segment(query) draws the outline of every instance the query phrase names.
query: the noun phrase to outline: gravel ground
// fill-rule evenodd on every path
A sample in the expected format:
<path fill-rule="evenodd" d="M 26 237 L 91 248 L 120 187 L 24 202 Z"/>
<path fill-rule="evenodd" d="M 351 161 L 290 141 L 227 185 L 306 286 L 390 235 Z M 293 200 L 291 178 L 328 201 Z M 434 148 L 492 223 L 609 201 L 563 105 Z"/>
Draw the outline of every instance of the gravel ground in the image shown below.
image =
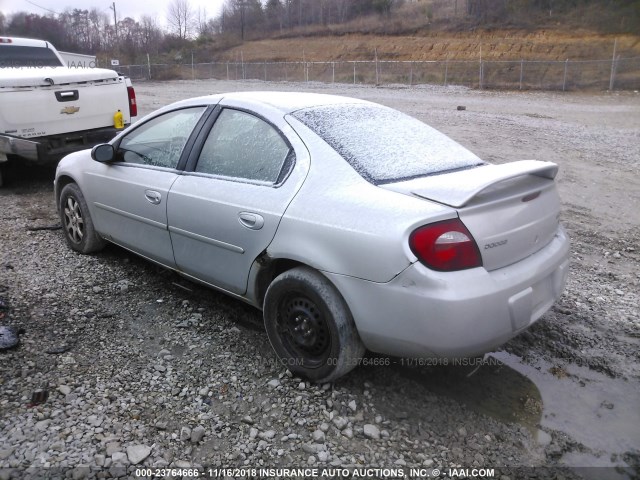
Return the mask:
<path fill-rule="evenodd" d="M 457 88 L 423 87 L 375 87 L 247 82 L 185 81 L 137 85 L 138 101 L 144 114 L 180 98 L 234 90 L 298 90 L 338 93 L 377 101 L 410 113 L 435 126 L 488 160 L 499 163 L 526 157 L 553 161 L 560 165 L 559 186 L 563 202 L 563 221 L 572 239 L 571 273 L 564 297 L 537 325 L 493 354 L 486 365 L 435 366 L 410 364 L 400 359 L 372 356 L 369 363 L 334 384 L 314 385 L 292 376 L 273 355 L 256 309 L 185 281 L 112 245 L 97 256 L 82 256 L 69 251 L 59 230 L 31 230 L 57 224 L 49 170 L 0 190 L 0 298 L 8 308 L 0 311 L 0 325 L 24 329 L 19 347 L 0 354 L 0 479 L 32 477 L 142 477 L 136 468 L 223 468 L 227 467 L 350 468 L 424 469 L 417 478 L 439 469 L 443 476 L 456 476 L 452 468 L 496 468 L 496 478 L 640 478 L 640 320 L 638 310 L 640 239 L 640 94 L 603 95 L 480 92 Z M 37 398 L 37 391 L 48 392 L 44 403 Z"/>

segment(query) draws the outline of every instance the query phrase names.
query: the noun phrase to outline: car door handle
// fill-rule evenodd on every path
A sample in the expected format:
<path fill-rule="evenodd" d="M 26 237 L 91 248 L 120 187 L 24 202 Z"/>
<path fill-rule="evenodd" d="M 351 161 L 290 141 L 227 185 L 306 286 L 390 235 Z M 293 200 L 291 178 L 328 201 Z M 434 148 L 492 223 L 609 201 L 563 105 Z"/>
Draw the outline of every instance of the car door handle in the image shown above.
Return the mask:
<path fill-rule="evenodd" d="M 150 203 L 155 204 L 160 204 L 161 202 L 161 195 L 159 192 L 151 190 L 146 190 L 145 193 L 145 197 Z"/>
<path fill-rule="evenodd" d="M 249 229 L 258 230 L 262 228 L 264 224 L 264 218 L 260 215 L 255 213 L 247 212 L 240 212 L 238 215 L 240 224 Z"/>

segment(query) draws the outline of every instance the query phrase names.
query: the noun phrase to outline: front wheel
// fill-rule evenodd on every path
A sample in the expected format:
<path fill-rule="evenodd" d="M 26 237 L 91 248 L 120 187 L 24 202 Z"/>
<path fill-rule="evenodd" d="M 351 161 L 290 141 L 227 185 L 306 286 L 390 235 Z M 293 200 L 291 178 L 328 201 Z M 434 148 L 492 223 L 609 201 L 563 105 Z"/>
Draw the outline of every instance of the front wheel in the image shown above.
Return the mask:
<path fill-rule="evenodd" d="M 308 267 L 297 267 L 283 273 L 274 279 L 266 293 L 263 314 L 268 337 L 282 364 L 294 373 L 316 382 L 330 382 L 345 374 L 358 365 L 365 351 L 356 329 L 354 321 L 346 303 L 340 294 L 330 281 L 318 272 Z"/>
<path fill-rule="evenodd" d="M 92 253 L 100 250 L 104 247 L 106 242 L 97 234 L 94 228 L 87 204 L 79 187 L 74 183 L 70 183 L 63 188 L 60 195 L 59 211 L 64 235 L 68 245 L 74 250 L 84 254 Z"/>

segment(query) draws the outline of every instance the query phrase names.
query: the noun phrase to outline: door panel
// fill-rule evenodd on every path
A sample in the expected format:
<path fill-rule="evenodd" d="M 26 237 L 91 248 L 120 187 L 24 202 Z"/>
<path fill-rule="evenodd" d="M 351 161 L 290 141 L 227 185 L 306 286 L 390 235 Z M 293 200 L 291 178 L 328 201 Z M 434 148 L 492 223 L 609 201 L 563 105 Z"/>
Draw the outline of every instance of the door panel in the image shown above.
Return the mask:
<path fill-rule="evenodd" d="M 167 209 L 170 234 L 178 269 L 201 280 L 237 294 L 246 293 L 248 275 L 254 260 L 267 248 L 274 236 L 281 218 L 290 202 L 302 183 L 308 167 L 308 155 L 298 139 L 293 139 L 293 145 L 273 125 L 245 112 L 224 108 L 203 144 L 195 171 L 180 176 L 171 188 Z M 302 160 L 296 162 L 298 153 Z"/>
<path fill-rule="evenodd" d="M 268 245 L 274 237 L 280 219 L 290 200 L 286 191 L 265 186 L 247 184 L 193 175 L 185 175 L 178 179 L 171 190 L 168 209 L 169 227 L 177 265 L 179 269 L 202 280 L 238 294 L 245 293 L 248 273 L 253 261 Z M 241 224 L 241 214 L 248 212 L 263 219 L 263 227 L 256 230 Z"/>
<path fill-rule="evenodd" d="M 116 150 L 116 162 L 109 164 L 96 164 L 87 175 L 87 193 L 94 216 L 96 229 L 105 238 L 170 267 L 176 267 L 167 222 L 167 200 L 169 190 L 179 175 L 178 166 L 188 140 L 206 109 L 203 105 L 171 111 L 153 118 L 137 127 L 122 138 Z"/>
<path fill-rule="evenodd" d="M 170 187 L 178 176 L 176 172 L 165 171 L 114 164 L 104 166 L 108 171 L 102 173 L 94 172 L 87 175 L 86 179 L 91 201 L 96 229 L 106 238 L 143 255 L 168 266 L 175 266 L 172 248 L 167 226 L 166 201 Z"/>

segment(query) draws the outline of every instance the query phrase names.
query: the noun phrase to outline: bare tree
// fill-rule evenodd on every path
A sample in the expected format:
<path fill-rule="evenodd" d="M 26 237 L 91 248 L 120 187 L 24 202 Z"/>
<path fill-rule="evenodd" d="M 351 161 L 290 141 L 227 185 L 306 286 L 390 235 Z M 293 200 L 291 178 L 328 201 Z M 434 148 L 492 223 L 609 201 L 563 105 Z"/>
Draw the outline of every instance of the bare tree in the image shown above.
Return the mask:
<path fill-rule="evenodd" d="M 194 17 L 194 12 L 188 0 L 173 0 L 171 4 L 168 6 L 167 19 L 169 25 L 176 35 L 181 39 L 187 39 L 190 35 Z"/>
<path fill-rule="evenodd" d="M 141 39 L 142 47 L 146 53 L 158 53 L 160 44 L 163 36 L 161 30 L 158 26 L 155 18 L 147 15 L 143 15 L 140 21 Z"/>
<path fill-rule="evenodd" d="M 207 16 L 206 8 L 199 6 L 196 17 L 196 21 L 197 33 L 198 37 L 209 37 L 213 35 L 216 31 L 211 21 Z"/>
<path fill-rule="evenodd" d="M 260 0 L 226 0 L 223 9 L 223 27 L 226 32 L 232 29 L 239 29 L 241 40 L 244 40 L 248 31 L 256 32 L 263 26 L 264 14 Z"/>

